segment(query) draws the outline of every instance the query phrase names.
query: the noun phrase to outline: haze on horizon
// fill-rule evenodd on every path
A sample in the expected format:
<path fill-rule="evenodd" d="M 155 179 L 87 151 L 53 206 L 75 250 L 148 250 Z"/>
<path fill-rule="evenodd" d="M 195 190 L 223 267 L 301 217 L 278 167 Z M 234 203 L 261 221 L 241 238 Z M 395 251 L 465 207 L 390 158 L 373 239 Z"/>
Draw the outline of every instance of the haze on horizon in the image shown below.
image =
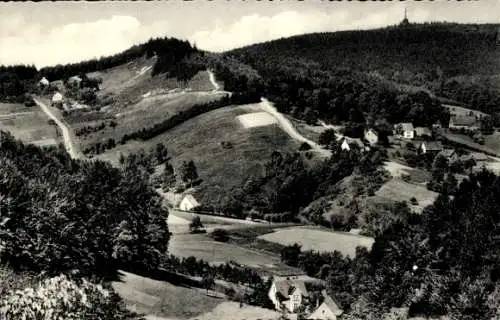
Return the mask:
<path fill-rule="evenodd" d="M 116 2 L 42 2 L 0 3 L 0 65 L 33 64 L 40 68 L 44 66 L 71 63 L 120 52 L 136 44 L 144 42 L 153 37 L 174 37 L 191 41 L 202 49 L 219 52 L 255 43 L 306 33 L 382 27 L 399 23 L 406 7 L 411 22 L 424 22 L 441 21 L 465 23 L 500 23 L 500 0 L 464 1 L 443 1 L 356 2 L 298 1 L 267 2 L 253 1 L 234 1 L 222 2 L 210 1 Z"/>

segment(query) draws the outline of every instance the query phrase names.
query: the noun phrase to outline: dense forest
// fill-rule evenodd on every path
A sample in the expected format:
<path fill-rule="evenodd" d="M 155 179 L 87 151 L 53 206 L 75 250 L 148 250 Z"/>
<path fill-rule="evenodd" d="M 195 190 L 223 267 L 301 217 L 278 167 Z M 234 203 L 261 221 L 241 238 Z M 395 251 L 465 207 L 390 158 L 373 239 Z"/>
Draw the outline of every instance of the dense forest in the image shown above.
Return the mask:
<path fill-rule="evenodd" d="M 139 165 L 130 164 L 121 171 L 102 161 L 84 162 L 70 159 L 64 151 L 53 149 L 42 149 L 16 141 L 10 134 L 2 132 L 1 137 L 1 203 L 0 261 L 17 270 L 45 271 L 51 275 L 78 269 L 78 274 L 102 276 L 112 275 L 119 268 L 139 267 L 147 269 L 158 265 L 167 249 L 169 237 L 168 228 L 165 221 L 168 213 L 161 203 L 161 199 L 149 185 L 148 174 Z"/>
<path fill-rule="evenodd" d="M 453 319 L 499 319 L 500 310 L 500 178 L 487 170 L 472 175 L 461 183 L 452 194 L 441 194 L 436 201 L 425 209 L 422 215 L 413 215 L 405 204 L 394 206 L 393 210 L 400 218 L 376 238 L 371 251 L 359 248 L 354 259 L 342 257 L 339 252 L 323 253 L 307 251 L 301 252 L 299 244 L 283 248 L 282 259 L 288 264 L 301 268 L 310 275 L 319 277 L 327 281 L 329 291 L 347 312 L 342 316 L 346 319 L 389 319 L 381 316 L 392 308 L 407 307 L 411 316 L 432 316 L 447 315 Z"/>
<path fill-rule="evenodd" d="M 270 91 L 266 95 L 287 96 L 292 105 L 298 103 L 299 112 L 305 112 L 305 107 L 300 106 L 304 96 L 311 96 L 313 90 L 330 89 L 338 92 L 341 81 L 351 83 L 352 89 L 334 93 L 333 97 L 323 94 L 324 103 L 317 102 L 319 92 L 307 101 L 313 112 L 317 110 L 321 116 L 326 102 L 339 108 L 339 104 L 351 103 L 351 107 L 342 109 L 365 110 L 372 107 L 373 103 L 383 103 L 387 106 L 394 105 L 391 98 L 384 102 L 385 97 L 371 101 L 357 101 L 361 93 L 373 96 L 369 93 L 364 93 L 366 89 L 378 84 L 393 84 L 396 89 L 402 84 L 429 89 L 450 99 L 465 103 L 471 107 L 492 112 L 491 108 L 500 100 L 500 88 L 493 86 L 485 93 L 482 85 L 469 85 L 470 80 L 458 87 L 452 78 L 460 76 L 483 76 L 488 79 L 500 73 L 500 47 L 497 43 L 498 25 L 468 25 L 442 23 L 414 24 L 373 30 L 307 34 L 249 46 L 225 54 L 252 67 L 259 72 Z M 241 87 L 241 78 L 233 84 L 235 88 Z"/>
<path fill-rule="evenodd" d="M 38 303 L 53 303 L 53 312 L 62 312 L 61 317 L 67 319 L 70 314 L 79 319 L 137 319 L 136 315 L 126 311 L 123 304 L 110 287 L 102 288 L 99 282 L 115 278 L 118 269 L 133 270 L 154 270 L 166 263 L 170 235 L 166 221 L 169 212 L 163 205 L 160 197 L 149 184 L 149 170 L 136 157 L 128 157 L 120 169 L 114 168 L 108 163 L 97 161 L 88 162 L 71 159 L 65 151 L 54 147 L 41 149 L 33 145 L 26 145 L 15 139 L 8 133 L 0 132 L 1 143 L 0 158 L 0 208 L 0 292 L 9 293 L 17 285 L 26 284 L 24 291 L 11 295 L 0 294 L 0 318 L 20 317 L 25 312 L 39 312 L 41 317 L 51 309 L 29 310 Z M 66 305 L 74 299 L 74 304 Z"/>

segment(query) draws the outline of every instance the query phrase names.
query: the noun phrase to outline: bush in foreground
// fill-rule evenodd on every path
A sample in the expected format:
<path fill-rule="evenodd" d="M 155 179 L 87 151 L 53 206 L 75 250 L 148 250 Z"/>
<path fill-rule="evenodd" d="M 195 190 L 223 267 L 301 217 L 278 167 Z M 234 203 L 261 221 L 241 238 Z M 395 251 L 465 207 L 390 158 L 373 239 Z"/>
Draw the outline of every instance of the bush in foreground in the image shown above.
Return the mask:
<path fill-rule="evenodd" d="M 104 320 L 118 319 L 122 320 L 143 319 L 142 317 L 128 311 L 115 293 L 102 287 L 86 280 L 82 280 L 77 282 L 69 279 L 63 275 L 45 280 L 36 287 L 30 287 L 13 292 L 4 297 L 0 298 L 0 319 L 18 319 L 33 320 L 38 319 L 53 320 L 64 319 L 68 320 L 87 319 L 100 319 Z"/>

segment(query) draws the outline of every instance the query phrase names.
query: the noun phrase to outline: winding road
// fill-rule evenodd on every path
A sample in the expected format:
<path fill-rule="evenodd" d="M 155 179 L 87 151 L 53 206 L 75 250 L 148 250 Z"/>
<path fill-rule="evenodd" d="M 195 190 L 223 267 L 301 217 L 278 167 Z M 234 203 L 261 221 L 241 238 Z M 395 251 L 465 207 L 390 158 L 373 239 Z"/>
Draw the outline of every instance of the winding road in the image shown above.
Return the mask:
<path fill-rule="evenodd" d="M 78 149 L 72 139 L 70 129 L 58 118 L 50 107 L 49 107 L 38 99 L 34 98 L 35 103 L 46 113 L 49 118 L 53 120 L 60 129 L 62 133 L 64 145 L 66 150 L 72 158 L 77 159 L 83 157 L 78 151 Z"/>
<path fill-rule="evenodd" d="M 303 136 L 298 132 L 290 121 L 281 113 L 276 109 L 270 101 L 265 98 L 261 98 L 260 106 L 262 110 L 268 113 L 274 117 L 278 122 L 280 126 L 289 136 L 295 140 L 309 144 L 313 150 L 329 158 L 332 154 L 331 151 L 323 148 L 315 142 Z"/>

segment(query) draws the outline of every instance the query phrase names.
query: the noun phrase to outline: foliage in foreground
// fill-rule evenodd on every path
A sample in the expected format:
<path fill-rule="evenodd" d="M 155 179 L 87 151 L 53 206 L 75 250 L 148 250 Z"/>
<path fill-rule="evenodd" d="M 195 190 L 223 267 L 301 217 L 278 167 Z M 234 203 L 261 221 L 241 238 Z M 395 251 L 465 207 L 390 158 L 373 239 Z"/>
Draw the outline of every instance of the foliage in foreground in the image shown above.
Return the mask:
<path fill-rule="evenodd" d="M 86 162 L 73 160 L 64 152 L 54 149 L 43 150 L 32 145 L 26 145 L 14 139 L 10 134 L 1 132 L 0 169 L 0 261 L 17 270 L 30 270 L 36 272 L 46 272 L 51 275 L 77 270 L 80 275 L 91 275 L 104 276 L 114 274 L 118 268 L 154 268 L 158 266 L 167 250 L 169 235 L 166 219 L 168 213 L 161 203 L 161 199 L 149 185 L 147 172 L 134 163 L 129 163 L 121 171 L 101 161 Z"/>
<path fill-rule="evenodd" d="M 143 319 L 143 318 L 126 310 L 124 304 L 120 302 L 120 298 L 110 288 L 106 289 L 102 285 L 92 283 L 84 279 L 80 280 L 72 280 L 63 275 L 47 279 L 36 286 L 10 292 L 9 294 L 0 298 L 0 319 L 14 319 L 35 320 L 39 319 L 50 320 L 57 320 L 61 319 L 70 320 L 90 319 L 113 320 L 122 320 Z"/>

